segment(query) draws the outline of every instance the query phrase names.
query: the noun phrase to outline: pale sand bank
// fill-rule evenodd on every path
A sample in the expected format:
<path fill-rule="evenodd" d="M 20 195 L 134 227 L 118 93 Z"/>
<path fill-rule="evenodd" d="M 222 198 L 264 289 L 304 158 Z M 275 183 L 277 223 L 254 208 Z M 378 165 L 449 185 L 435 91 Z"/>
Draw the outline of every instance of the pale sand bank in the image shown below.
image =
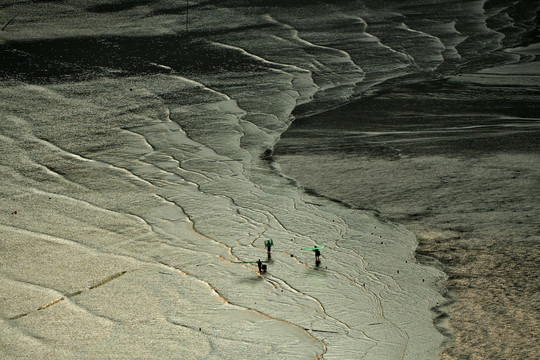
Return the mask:
<path fill-rule="evenodd" d="M 443 337 L 434 327 L 430 309 L 445 301 L 437 290 L 444 273 L 414 260 L 415 237 L 406 228 L 301 192 L 290 181 L 278 175 L 267 162 L 238 147 L 242 133 L 255 155 L 264 132 L 237 119 L 245 113 L 224 96 L 180 77 L 158 76 L 144 78 L 108 79 L 51 86 L 21 86 L 2 89 L 7 101 L 1 148 L 5 151 L 0 202 L 0 275 L 3 292 L 0 298 L 0 347 L 3 358 L 151 358 L 216 359 L 265 358 L 346 359 L 417 358 L 436 359 Z M 255 260 L 265 256 L 264 241 L 271 238 L 276 243 L 268 273 L 260 277 L 254 265 L 237 264 L 241 260 Z M 168 86 L 177 99 L 200 91 L 203 102 L 165 105 L 154 92 Z M 312 252 L 300 249 L 325 244 L 320 268 L 314 266 Z M 215 127 L 197 132 L 195 124 L 211 120 Z"/>

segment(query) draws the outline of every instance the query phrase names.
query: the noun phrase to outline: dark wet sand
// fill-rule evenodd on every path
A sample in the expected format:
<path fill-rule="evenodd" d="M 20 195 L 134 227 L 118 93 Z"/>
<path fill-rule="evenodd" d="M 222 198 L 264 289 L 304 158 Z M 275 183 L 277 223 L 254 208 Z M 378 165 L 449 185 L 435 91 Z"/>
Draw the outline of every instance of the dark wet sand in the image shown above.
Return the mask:
<path fill-rule="evenodd" d="M 382 216 L 406 225 L 418 238 L 417 258 L 440 267 L 449 275 L 446 284 L 450 298 L 458 300 L 446 308 L 450 315 L 449 321 L 440 318 L 442 324 L 450 327 L 453 339 L 441 354 L 441 359 L 534 359 L 540 352 L 540 269 L 540 131 L 537 106 L 538 98 L 534 89 L 504 87 L 462 88 L 442 83 L 429 86 L 414 99 L 407 96 L 417 90 L 410 87 L 373 99 L 368 99 L 327 114 L 299 121 L 286 133 L 276 149 L 276 159 L 285 173 L 297 179 L 302 185 L 328 197 L 339 199 L 358 207 L 377 210 Z M 356 114 L 356 123 L 352 124 L 350 114 Z"/>

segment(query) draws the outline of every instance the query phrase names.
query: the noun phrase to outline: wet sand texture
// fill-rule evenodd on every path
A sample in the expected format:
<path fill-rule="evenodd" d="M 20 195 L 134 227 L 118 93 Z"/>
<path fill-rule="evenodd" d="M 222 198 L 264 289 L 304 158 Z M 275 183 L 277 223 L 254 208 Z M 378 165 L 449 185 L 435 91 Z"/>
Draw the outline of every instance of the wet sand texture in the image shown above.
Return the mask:
<path fill-rule="evenodd" d="M 482 207 L 475 197 L 465 208 L 461 202 L 448 214 L 427 206 L 452 206 L 450 192 L 465 187 L 452 176 L 459 170 L 469 180 L 517 177 L 515 190 L 532 202 L 529 187 L 536 175 L 523 155 L 536 147 L 524 130 L 534 128 L 536 120 L 511 102 L 519 98 L 524 110 L 537 103 L 535 75 L 537 4 L 527 1 L 449 1 L 430 4 L 416 1 L 189 1 L 189 32 L 185 3 L 143 0 L 5 1 L 0 7 L 0 255 L 0 357 L 57 359 L 122 357 L 204 359 L 266 358 L 271 359 L 435 359 L 451 337 L 445 319 L 445 273 L 435 266 L 422 264 L 415 259 L 416 237 L 400 223 L 411 225 L 410 212 L 399 210 L 402 189 L 391 195 L 399 201 L 380 203 L 383 181 L 372 178 L 370 209 L 393 205 L 384 217 L 319 196 L 325 189 L 339 190 L 338 197 L 358 187 L 363 175 L 353 173 L 357 158 L 382 161 L 364 170 L 393 175 L 396 165 L 408 174 L 399 180 L 408 190 L 414 166 L 426 171 L 425 191 L 409 194 L 420 197 L 412 215 L 459 224 L 459 228 L 428 226 L 422 239 L 471 235 L 469 221 Z M 309 148 L 309 156 L 293 166 L 303 186 L 330 167 L 335 183 L 306 192 L 271 159 L 274 146 L 294 120 L 373 95 L 380 95 L 409 84 L 401 96 L 390 98 L 363 120 L 372 118 L 386 107 L 407 109 L 407 100 L 424 101 L 418 111 L 398 116 L 418 118 L 420 126 L 430 124 L 429 132 L 410 131 L 412 144 L 426 145 L 443 157 L 470 143 L 471 161 L 450 164 L 451 174 L 421 145 L 407 158 L 398 137 L 370 133 L 372 144 L 357 143 L 355 130 L 330 139 L 328 129 L 339 129 L 339 116 L 334 116 L 317 135 L 304 137 L 316 148 L 326 138 L 321 155 Z M 480 95 L 504 117 L 478 117 L 481 127 L 469 133 L 470 121 L 460 115 L 454 131 L 422 120 L 437 119 L 432 92 L 442 94 L 439 80 L 458 74 L 452 81 L 462 82 L 459 107 L 440 108 L 443 112 L 464 106 L 473 113 Z M 254 265 L 237 263 L 265 257 L 264 240 L 276 243 L 267 273 L 261 277 Z M 470 349 L 487 334 L 454 332 L 463 356 L 474 356 Z M 325 244 L 321 266 L 315 267 L 313 254 L 299 249 Z M 515 210 L 505 188 L 490 187 L 508 206 L 504 213 Z M 479 242 L 491 244 L 484 227 L 471 232 Z M 441 189 L 446 202 L 424 197 Z M 512 256 L 511 248 L 500 248 L 496 238 L 491 248 Z M 502 170 L 491 166 L 502 150 Z M 341 145 L 358 144 L 344 157 Z M 480 217 L 487 223 L 499 208 Z M 468 168 L 474 165 L 488 174 L 484 176 Z M 490 144 L 497 141 L 489 154 L 480 155 Z M 531 236 L 519 239 L 536 243 L 534 230 Z M 537 212 L 534 204 L 518 211 Z M 510 155 L 517 143 L 523 153 Z M 509 86 L 508 79 L 520 79 L 517 86 Z M 386 126 L 380 117 L 374 124 Z"/>
<path fill-rule="evenodd" d="M 500 75 L 498 79 L 493 74 L 487 87 L 463 82 L 445 84 L 442 90 L 432 87 L 399 90 L 328 114 L 298 122 L 285 135 L 275 151 L 283 172 L 297 179 L 304 186 L 326 196 L 344 201 L 357 207 L 377 210 L 381 216 L 406 225 L 419 239 L 417 258 L 440 268 L 450 276 L 445 284 L 454 303 L 447 308 L 451 317 L 442 319 L 450 325 L 453 339 L 442 354 L 442 359 L 529 359 L 537 356 L 539 340 L 537 329 L 540 324 L 539 266 L 540 250 L 540 166 L 538 115 L 538 99 L 533 88 Z M 315 139 L 310 147 L 301 134 L 323 132 L 319 127 L 329 117 L 340 119 L 334 131 L 326 129 L 328 140 Z M 411 94 L 414 89 L 419 100 L 402 100 L 405 94 Z M 353 125 L 344 119 L 353 116 L 358 122 Z M 462 92 L 471 95 L 470 101 L 463 101 Z M 497 86 L 504 81 L 510 86 L 504 87 Z"/>

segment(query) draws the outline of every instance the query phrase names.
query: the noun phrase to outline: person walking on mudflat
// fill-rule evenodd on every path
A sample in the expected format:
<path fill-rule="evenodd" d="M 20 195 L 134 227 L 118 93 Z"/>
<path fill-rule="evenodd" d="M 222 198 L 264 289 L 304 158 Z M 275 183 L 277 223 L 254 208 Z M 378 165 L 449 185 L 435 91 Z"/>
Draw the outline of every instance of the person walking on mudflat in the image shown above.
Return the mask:
<path fill-rule="evenodd" d="M 260 274 L 265 273 L 267 268 L 265 264 L 262 264 L 262 261 L 259 259 L 257 262 L 259 273 Z"/>
<path fill-rule="evenodd" d="M 266 249 L 267 247 L 267 255 L 269 259 L 271 256 L 271 248 L 273 245 L 273 240 L 269 239 L 271 240 L 267 240 L 264 242 Z"/>
<path fill-rule="evenodd" d="M 313 250 L 315 254 L 315 263 L 317 267 L 319 266 L 321 261 L 320 258 L 321 252 L 320 254 L 320 249 L 324 248 L 325 246 L 323 245 L 321 246 L 306 248 L 301 249 L 304 250 Z"/>

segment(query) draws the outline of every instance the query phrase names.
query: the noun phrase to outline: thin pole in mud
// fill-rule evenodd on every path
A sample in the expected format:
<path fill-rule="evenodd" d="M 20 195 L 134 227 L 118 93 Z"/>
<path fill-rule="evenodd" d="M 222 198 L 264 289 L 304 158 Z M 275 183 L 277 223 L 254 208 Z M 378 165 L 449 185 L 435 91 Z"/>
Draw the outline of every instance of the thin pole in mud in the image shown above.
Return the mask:
<path fill-rule="evenodd" d="M 17 14 L 11 18 L 4 26 L 2 29 L 3 32 L 7 26 L 20 14 Z"/>
<path fill-rule="evenodd" d="M 189 0 L 186 0 L 186 31 L 189 31 Z"/>

